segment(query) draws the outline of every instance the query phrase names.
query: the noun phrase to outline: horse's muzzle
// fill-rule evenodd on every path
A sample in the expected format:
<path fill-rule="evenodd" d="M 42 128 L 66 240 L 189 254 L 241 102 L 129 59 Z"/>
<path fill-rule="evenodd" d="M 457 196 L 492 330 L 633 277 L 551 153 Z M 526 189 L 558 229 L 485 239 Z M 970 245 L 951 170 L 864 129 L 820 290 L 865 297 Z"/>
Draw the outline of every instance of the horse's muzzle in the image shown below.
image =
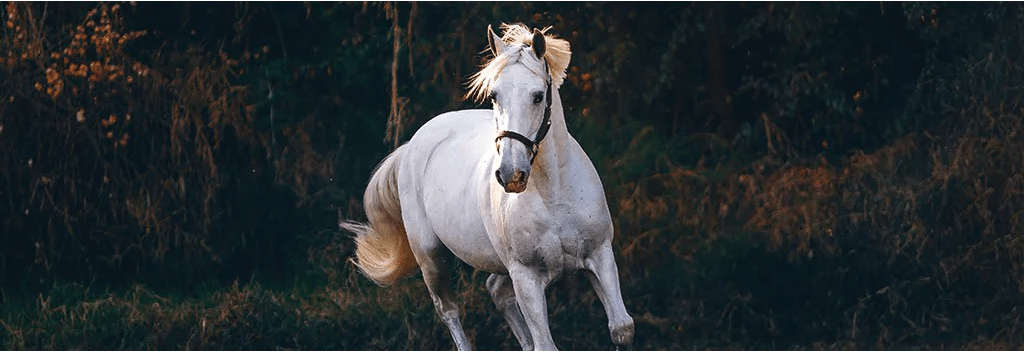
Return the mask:
<path fill-rule="evenodd" d="M 504 189 L 506 193 L 521 193 L 526 189 L 528 176 L 526 172 L 519 170 L 512 172 L 510 177 L 508 177 L 508 172 L 503 173 L 502 170 L 496 170 L 495 174 L 497 181 Z"/>

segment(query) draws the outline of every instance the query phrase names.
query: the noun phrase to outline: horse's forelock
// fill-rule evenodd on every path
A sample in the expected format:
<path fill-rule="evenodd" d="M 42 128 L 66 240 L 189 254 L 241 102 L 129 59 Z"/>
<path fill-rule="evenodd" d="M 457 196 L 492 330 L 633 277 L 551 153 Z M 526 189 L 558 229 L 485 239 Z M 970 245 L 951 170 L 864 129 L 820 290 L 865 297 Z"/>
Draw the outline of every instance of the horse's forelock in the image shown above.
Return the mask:
<path fill-rule="evenodd" d="M 522 24 L 504 24 L 500 27 L 504 30 L 501 40 L 505 45 L 510 47 L 498 56 L 486 62 L 480 70 L 470 78 L 469 89 L 465 98 L 480 102 L 487 96 L 501 72 L 507 65 L 522 62 L 530 69 L 536 73 L 543 74 L 543 68 L 540 64 L 540 60 L 533 55 L 525 55 L 531 57 L 524 61 L 522 57 L 524 52 L 532 54 L 532 50 L 527 51 L 526 47 L 532 46 L 533 36 L 532 31 L 526 26 Z M 551 27 L 543 28 L 546 49 L 544 55 L 553 84 L 557 88 L 563 83 L 571 56 L 570 46 L 568 41 L 546 33 Z"/>

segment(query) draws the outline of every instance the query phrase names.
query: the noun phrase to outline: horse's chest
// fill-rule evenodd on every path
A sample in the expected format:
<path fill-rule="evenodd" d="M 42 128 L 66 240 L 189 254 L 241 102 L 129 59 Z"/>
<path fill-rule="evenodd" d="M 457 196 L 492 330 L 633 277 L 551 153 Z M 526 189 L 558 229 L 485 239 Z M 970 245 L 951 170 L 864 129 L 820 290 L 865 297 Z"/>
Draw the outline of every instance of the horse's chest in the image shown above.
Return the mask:
<path fill-rule="evenodd" d="M 585 226 L 581 226 L 577 220 L 569 218 L 563 218 L 550 222 L 548 226 L 536 228 L 532 231 L 523 231 L 511 238 L 510 249 L 513 256 L 518 262 L 536 267 L 556 275 L 565 270 L 574 270 L 583 268 L 584 261 L 598 244 L 595 237 L 586 231 Z"/>

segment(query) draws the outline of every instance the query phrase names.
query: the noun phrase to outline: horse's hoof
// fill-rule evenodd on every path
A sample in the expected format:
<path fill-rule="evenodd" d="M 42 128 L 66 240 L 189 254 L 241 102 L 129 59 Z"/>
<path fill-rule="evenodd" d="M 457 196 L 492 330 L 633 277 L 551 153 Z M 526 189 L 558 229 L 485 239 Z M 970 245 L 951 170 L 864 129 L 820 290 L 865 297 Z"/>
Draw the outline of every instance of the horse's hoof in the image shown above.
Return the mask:
<path fill-rule="evenodd" d="M 627 323 L 611 329 L 611 335 L 613 342 L 617 348 L 626 347 L 630 345 L 632 341 L 634 334 L 634 325 L 631 318 Z"/>

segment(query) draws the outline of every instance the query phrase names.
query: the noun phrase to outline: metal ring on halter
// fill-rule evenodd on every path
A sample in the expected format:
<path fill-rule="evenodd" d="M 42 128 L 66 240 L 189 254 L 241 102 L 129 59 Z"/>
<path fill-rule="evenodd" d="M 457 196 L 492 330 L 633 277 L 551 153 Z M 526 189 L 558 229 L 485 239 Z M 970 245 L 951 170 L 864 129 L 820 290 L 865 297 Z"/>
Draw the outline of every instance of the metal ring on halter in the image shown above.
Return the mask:
<path fill-rule="evenodd" d="M 501 138 L 507 137 L 519 141 L 524 144 L 531 153 L 530 163 L 532 165 L 539 151 L 539 143 L 546 137 L 551 125 L 550 119 L 552 98 L 551 93 L 552 78 L 545 59 L 543 64 L 547 78 L 546 98 L 546 105 L 542 122 L 534 140 L 528 138 L 519 133 L 507 130 L 499 131 L 495 140 L 496 148 L 500 153 L 500 147 L 497 145 Z"/>

